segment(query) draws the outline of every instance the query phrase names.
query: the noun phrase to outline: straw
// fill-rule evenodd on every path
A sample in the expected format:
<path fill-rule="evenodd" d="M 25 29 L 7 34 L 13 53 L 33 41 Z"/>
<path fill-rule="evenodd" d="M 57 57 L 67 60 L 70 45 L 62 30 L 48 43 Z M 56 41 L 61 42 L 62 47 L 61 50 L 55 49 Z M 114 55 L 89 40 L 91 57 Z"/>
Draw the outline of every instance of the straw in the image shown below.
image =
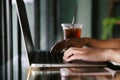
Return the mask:
<path fill-rule="evenodd" d="M 74 25 L 76 21 L 77 9 L 78 7 L 76 5 L 75 9 L 74 14 L 72 21 L 73 27 L 74 29 Z"/>

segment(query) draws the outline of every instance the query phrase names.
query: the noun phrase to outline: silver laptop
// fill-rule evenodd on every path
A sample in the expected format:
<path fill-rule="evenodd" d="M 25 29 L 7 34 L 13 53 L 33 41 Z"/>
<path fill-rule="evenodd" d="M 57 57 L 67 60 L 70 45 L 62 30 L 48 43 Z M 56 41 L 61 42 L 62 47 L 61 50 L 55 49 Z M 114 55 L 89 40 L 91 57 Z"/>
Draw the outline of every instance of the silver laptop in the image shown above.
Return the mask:
<path fill-rule="evenodd" d="M 81 64 L 79 60 L 79 64 L 73 63 L 63 63 L 62 58 L 62 54 L 56 55 L 50 54 L 50 52 L 48 51 L 41 51 L 35 50 L 34 46 L 33 45 L 32 37 L 31 36 L 30 29 L 27 16 L 25 5 L 23 1 L 24 0 L 16 0 L 16 5 L 17 13 L 20 25 L 20 29 L 22 33 L 25 43 L 25 46 L 27 51 L 27 55 L 29 60 L 28 60 L 31 67 L 36 68 L 38 68 L 45 67 L 43 68 L 48 67 L 55 67 L 53 68 L 58 67 L 58 68 L 65 67 L 97 67 L 95 66 L 99 67 L 98 66 L 102 67 L 107 65 L 103 63 L 102 64 L 98 63 L 95 63 L 83 62 L 83 60 Z"/>

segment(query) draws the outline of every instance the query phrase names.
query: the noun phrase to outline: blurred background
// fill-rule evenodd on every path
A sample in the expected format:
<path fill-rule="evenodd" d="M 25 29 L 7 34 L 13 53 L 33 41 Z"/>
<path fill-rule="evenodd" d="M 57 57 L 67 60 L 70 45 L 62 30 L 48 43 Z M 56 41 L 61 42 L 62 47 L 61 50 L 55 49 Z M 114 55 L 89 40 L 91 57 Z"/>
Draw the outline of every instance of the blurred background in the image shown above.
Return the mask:
<path fill-rule="evenodd" d="M 73 18 L 76 5 L 78 6 L 77 12 L 76 23 L 82 24 L 84 25 L 82 31 L 82 37 L 90 37 L 98 39 L 102 39 L 119 38 L 120 36 L 120 0 L 24 0 L 26 6 L 28 19 L 29 20 L 30 28 L 32 35 L 33 42 L 36 49 L 45 50 L 50 50 L 50 49 L 55 42 L 63 40 L 63 34 L 62 30 L 61 23 L 71 23 Z M 26 70 L 27 61 L 26 57 L 26 53 L 23 39 L 20 31 L 19 26 L 18 20 L 16 12 L 15 0 L 1 0 L 0 3 L 0 54 L 0 60 L 1 64 L 0 69 L 0 74 L 1 80 L 25 80 L 26 78 L 27 71 Z"/>

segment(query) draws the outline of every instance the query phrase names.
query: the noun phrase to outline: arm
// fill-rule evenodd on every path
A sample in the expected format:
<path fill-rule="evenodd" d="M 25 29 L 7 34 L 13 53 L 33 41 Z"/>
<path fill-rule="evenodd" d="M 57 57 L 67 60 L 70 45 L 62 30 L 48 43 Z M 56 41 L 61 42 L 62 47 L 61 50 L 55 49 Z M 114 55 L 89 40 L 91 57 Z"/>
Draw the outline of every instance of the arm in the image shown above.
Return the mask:
<path fill-rule="evenodd" d="M 120 38 L 118 39 L 116 39 L 102 40 L 90 38 L 71 38 L 73 39 L 69 39 L 63 40 L 59 42 L 58 42 L 52 46 L 54 47 L 51 48 L 51 53 L 56 54 L 61 52 L 62 50 L 67 48 L 68 49 L 70 47 L 76 47 L 80 48 L 84 46 L 86 46 L 98 48 L 120 48 Z"/>
<path fill-rule="evenodd" d="M 120 48 L 120 38 L 118 39 L 114 39 L 104 40 L 94 39 L 90 38 L 86 38 L 86 45 L 89 46 L 99 48 Z"/>
<path fill-rule="evenodd" d="M 110 55 L 109 60 L 109 61 L 113 62 L 118 63 L 120 64 L 120 49 L 109 49 L 109 51 L 108 51 Z"/>

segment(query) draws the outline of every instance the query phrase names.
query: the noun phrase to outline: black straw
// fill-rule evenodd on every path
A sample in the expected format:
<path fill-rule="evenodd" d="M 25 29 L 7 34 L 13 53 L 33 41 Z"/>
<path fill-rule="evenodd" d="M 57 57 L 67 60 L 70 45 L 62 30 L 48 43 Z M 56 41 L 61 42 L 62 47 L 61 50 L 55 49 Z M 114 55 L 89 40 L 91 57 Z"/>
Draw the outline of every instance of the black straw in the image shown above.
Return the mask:
<path fill-rule="evenodd" d="M 75 9 L 74 13 L 75 11 L 72 21 L 73 26 L 74 25 L 76 21 L 77 9 L 78 7 L 76 5 Z"/>

